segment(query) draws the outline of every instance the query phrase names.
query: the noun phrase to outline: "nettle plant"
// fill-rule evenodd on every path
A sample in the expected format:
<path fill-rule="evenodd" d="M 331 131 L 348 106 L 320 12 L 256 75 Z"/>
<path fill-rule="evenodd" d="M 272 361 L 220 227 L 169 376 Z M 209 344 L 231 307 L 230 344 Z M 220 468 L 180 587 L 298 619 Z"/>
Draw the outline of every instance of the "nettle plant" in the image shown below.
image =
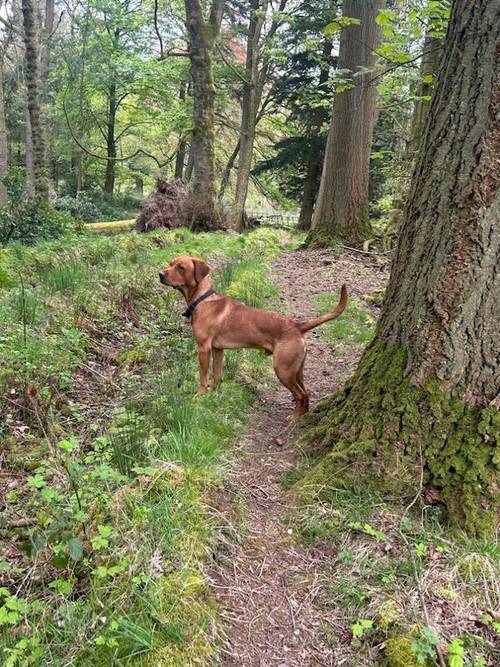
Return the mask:
<path fill-rule="evenodd" d="M 113 528 L 97 521 L 100 516 L 106 516 L 109 510 L 112 490 L 127 479 L 110 464 L 112 453 L 109 442 L 106 438 L 97 438 L 92 451 L 83 452 L 76 437 L 61 441 L 52 448 L 51 456 L 28 477 L 27 484 L 34 493 L 32 502 L 36 515 L 37 527 L 31 531 L 29 538 L 23 545 L 24 550 L 30 557 L 43 554 L 52 566 L 66 573 L 66 577 L 57 578 L 49 584 L 49 588 L 62 595 L 70 594 L 79 577 L 91 573 L 102 578 L 110 568 L 98 562 L 101 554 L 105 555 L 113 539 Z"/>

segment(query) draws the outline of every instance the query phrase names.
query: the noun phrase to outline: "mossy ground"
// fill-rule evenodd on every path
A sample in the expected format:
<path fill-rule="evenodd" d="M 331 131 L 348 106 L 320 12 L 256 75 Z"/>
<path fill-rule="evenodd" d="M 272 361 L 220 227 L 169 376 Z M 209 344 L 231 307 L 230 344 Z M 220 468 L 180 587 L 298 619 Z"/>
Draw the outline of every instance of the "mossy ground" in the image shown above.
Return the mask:
<path fill-rule="evenodd" d="M 139 236 L 135 234 L 70 238 L 29 248 L 14 246 L 2 252 L 0 296 L 0 368 L 2 463 L 1 489 L 5 503 L 0 530 L 0 607 L 1 665 L 102 666 L 125 664 L 160 667 L 205 664 L 215 661 L 219 647 L 212 642 L 217 614 L 203 574 L 203 564 L 210 559 L 215 527 L 205 508 L 205 497 L 222 482 L 228 444 L 238 436 L 269 361 L 257 352 L 232 352 L 226 355 L 225 381 L 218 391 L 196 399 L 197 361 L 190 328 L 180 316 L 179 294 L 161 287 L 157 278 L 158 269 L 179 253 L 211 258 L 217 288 L 260 307 L 272 303 L 276 291 L 268 281 L 266 262 L 290 241 L 288 235 L 263 229 L 243 236 L 220 234 L 193 235 L 185 230 Z"/>
<path fill-rule="evenodd" d="M 430 384 L 425 392 L 404 382 L 404 356 L 396 350 L 382 356 L 377 367 L 373 356 L 377 351 L 371 346 L 354 378 L 339 395 L 321 404 L 304 420 L 301 443 L 304 455 L 284 481 L 296 490 L 302 502 L 295 518 L 303 542 L 329 554 L 318 602 L 325 609 L 325 624 L 337 653 L 358 667 L 379 664 L 397 667 L 438 663 L 435 640 L 448 665 L 454 650 L 465 652 L 461 665 L 492 665 L 500 662 L 498 609 L 500 604 L 500 546 L 495 531 L 495 474 L 498 478 L 495 455 L 498 439 L 498 413 L 491 408 L 480 410 L 466 406 L 456 396 L 448 397 L 439 385 Z M 321 332 L 336 351 L 357 344 L 352 329 L 360 326 L 360 335 L 364 335 L 364 318 L 351 314 L 342 328 Z M 368 622 L 359 639 L 352 636 L 347 646 L 344 633 L 362 625 L 362 621 Z M 394 398 L 381 391 L 388 380 L 399 389 Z M 472 477 L 478 484 L 467 494 L 463 491 Z M 469 447 L 463 447 L 464 429 L 468 429 Z M 419 461 L 427 456 L 430 464 L 423 471 Z M 379 413 L 384 415 L 383 421 L 375 419 Z"/>

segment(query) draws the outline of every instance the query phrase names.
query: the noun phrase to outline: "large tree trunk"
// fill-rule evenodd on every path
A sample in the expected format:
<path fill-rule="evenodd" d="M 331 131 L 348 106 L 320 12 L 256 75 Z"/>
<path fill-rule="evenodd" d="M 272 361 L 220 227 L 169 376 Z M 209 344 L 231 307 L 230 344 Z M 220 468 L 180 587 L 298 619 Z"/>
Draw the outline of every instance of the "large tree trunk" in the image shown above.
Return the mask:
<path fill-rule="evenodd" d="M 40 65 L 39 40 L 36 25 L 36 12 L 33 0 L 22 0 L 22 9 L 24 30 L 25 56 L 25 73 L 27 92 L 27 100 L 33 148 L 33 162 L 35 178 L 35 193 L 48 202 L 49 190 L 48 171 L 46 157 L 46 145 L 45 134 L 41 116 L 41 93 L 39 73 Z"/>
<path fill-rule="evenodd" d="M 213 229 L 219 226 L 220 221 L 216 203 L 214 136 L 214 112 L 215 92 L 212 68 L 212 57 L 215 41 L 219 32 L 224 4 L 224 0 L 213 0 L 209 19 L 205 20 L 200 0 L 185 0 L 185 8 L 188 28 L 193 98 L 193 124 L 191 148 L 194 171 L 194 179 L 192 191 L 192 212 L 191 227 L 195 230 Z"/>
<path fill-rule="evenodd" d="M 376 114 L 376 85 L 372 82 L 373 74 L 369 72 L 359 76 L 352 76 L 349 89 L 335 93 L 331 125 L 327 145 L 319 194 L 313 219 L 311 240 L 316 244 L 329 245 L 337 239 L 355 242 L 367 237 L 370 232 L 368 213 L 369 193 L 369 161 Z M 338 62 L 338 70 L 349 70 L 353 75 L 361 68 L 372 68 L 376 60 L 376 50 L 380 42 L 380 29 L 375 20 L 379 11 L 385 4 L 385 0 L 344 0 L 343 16 L 360 20 L 360 25 L 350 25 L 342 29 Z"/>
<path fill-rule="evenodd" d="M 309 432 L 309 439 L 336 446 L 310 474 L 306 483 L 315 487 L 340 485 L 373 489 L 389 497 L 416 494 L 422 464 L 426 483 L 444 506 L 451 521 L 475 535 L 491 533 L 497 525 L 500 505 L 500 416 L 498 410 L 500 382 L 500 357 L 498 347 L 500 324 L 500 82 L 500 6 L 496 0 L 477 3 L 466 0 L 454 0 L 436 91 L 428 115 L 424 138 L 382 312 L 374 340 L 367 349 L 351 382 L 341 393 L 321 406 L 312 417 L 316 424 Z"/>
<path fill-rule="evenodd" d="M 108 96 L 108 115 L 106 137 L 107 158 L 105 176 L 104 191 L 108 197 L 112 197 L 114 192 L 116 169 L 116 161 L 117 153 L 115 135 L 116 116 L 117 108 L 116 83 L 113 80 L 109 87 Z"/>

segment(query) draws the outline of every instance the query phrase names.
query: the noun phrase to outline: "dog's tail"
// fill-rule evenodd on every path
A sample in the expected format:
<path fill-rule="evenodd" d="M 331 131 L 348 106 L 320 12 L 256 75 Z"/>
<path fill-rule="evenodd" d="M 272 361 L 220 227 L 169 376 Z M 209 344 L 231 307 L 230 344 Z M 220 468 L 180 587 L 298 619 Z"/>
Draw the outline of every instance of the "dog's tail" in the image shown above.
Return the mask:
<path fill-rule="evenodd" d="M 312 319 L 302 322 L 297 322 L 299 328 L 302 333 L 306 332 L 326 322 L 337 318 L 342 314 L 346 307 L 348 299 L 348 295 L 345 283 L 341 288 L 341 289 L 339 302 L 334 310 Z"/>

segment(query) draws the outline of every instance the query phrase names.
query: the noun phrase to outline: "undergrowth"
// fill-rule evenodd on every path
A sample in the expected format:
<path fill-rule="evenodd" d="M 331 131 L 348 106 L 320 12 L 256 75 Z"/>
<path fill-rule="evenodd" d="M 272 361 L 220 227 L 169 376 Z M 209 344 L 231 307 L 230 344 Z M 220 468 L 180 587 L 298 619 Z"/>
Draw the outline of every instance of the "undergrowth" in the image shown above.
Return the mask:
<path fill-rule="evenodd" d="M 265 306 L 276 294 L 267 280 L 266 263 L 289 239 L 281 233 L 262 230 L 238 237 L 221 234 L 193 235 L 184 229 L 167 234 L 71 237 L 29 248 L 14 245 L 0 254 L 0 410 L 2 518 L 0 524 L 0 663 L 9 667 L 29 665 L 67 666 L 150 665 L 155 667 L 206 664 L 215 659 L 218 649 L 212 640 L 218 617 L 202 569 L 213 553 L 214 527 L 203 502 L 206 493 L 222 482 L 227 447 L 240 431 L 267 361 L 258 351 L 231 352 L 226 355 L 225 381 L 217 391 L 196 399 L 197 361 L 190 328 L 182 319 L 180 296 L 158 284 L 158 269 L 179 253 L 207 257 L 214 268 L 215 287 L 252 305 Z"/>
<path fill-rule="evenodd" d="M 387 501 L 360 484 L 358 489 L 336 488 L 334 481 L 322 480 L 321 488 L 313 488 L 315 478 L 308 475 L 327 453 L 314 449 L 306 451 L 282 480 L 285 485 L 295 487 L 303 500 L 293 519 L 297 526 L 301 541 L 325 556 L 317 603 L 322 608 L 324 621 L 322 631 L 330 643 L 336 660 L 357 667 L 367 667 L 378 664 L 388 667 L 417 667 L 421 665 L 446 665 L 450 667 L 491 667 L 500 664 L 500 548 L 498 537 L 477 541 L 448 526 L 432 492 L 422 488 L 412 501 Z M 338 320 L 322 327 L 322 333 L 337 355 L 358 349 L 372 337 L 374 322 L 361 301 L 351 300 L 348 309 Z M 327 311 L 335 305 L 330 295 L 321 295 L 315 299 Z"/>

